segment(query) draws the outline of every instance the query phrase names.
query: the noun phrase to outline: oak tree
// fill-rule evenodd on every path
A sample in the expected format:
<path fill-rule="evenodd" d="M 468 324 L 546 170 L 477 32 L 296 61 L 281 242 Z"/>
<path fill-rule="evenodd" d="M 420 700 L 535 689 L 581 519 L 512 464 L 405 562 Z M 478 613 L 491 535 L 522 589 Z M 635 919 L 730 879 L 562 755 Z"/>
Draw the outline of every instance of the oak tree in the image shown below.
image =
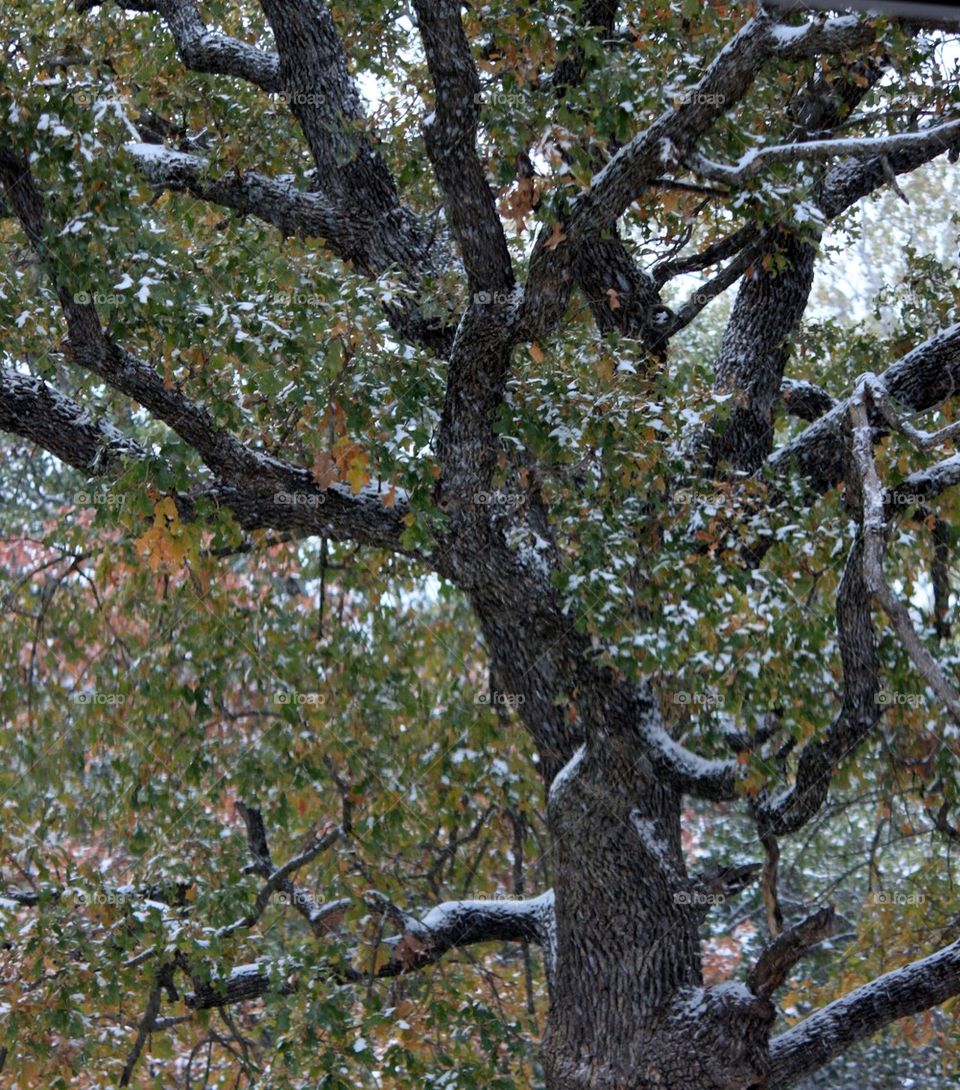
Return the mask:
<path fill-rule="evenodd" d="M 21 1086 L 200 1085 L 544 1086 L 550 1090 L 774 1090 L 791 1086 L 897 1022 L 950 1052 L 931 1011 L 960 994 L 960 949 L 950 891 L 960 702 L 951 619 L 956 507 L 960 328 L 955 264 L 916 252 L 857 323 L 808 313 L 818 263 L 879 224 L 857 213 L 877 193 L 908 197 L 912 176 L 960 154 L 960 84 L 949 28 L 897 18 L 720 3 L 499 2 L 264 0 L 54 0 L 42 6 L 14 0 L 3 7 L 0 100 L 0 427 L 5 433 L 4 621 L 2 1065 Z M 877 832 L 855 880 L 833 861 L 868 831 Z M 948 207 L 910 207 L 948 230 Z M 832 872 L 821 882 L 801 865 L 811 852 Z"/>

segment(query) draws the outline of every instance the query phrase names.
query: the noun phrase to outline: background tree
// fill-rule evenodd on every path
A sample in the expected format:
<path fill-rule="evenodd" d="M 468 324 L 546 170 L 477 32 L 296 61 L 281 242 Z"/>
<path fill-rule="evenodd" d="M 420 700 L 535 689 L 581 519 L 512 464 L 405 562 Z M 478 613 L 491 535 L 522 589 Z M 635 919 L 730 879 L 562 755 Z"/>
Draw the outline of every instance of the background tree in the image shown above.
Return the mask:
<path fill-rule="evenodd" d="M 788 1087 L 895 1023 L 949 1068 L 950 1002 L 960 990 L 952 877 L 957 715 L 951 584 L 958 458 L 944 457 L 960 366 L 956 266 L 919 250 L 875 298 L 883 323 L 803 322 L 825 231 L 836 248 L 848 243 L 862 198 L 909 189 L 912 173 L 960 151 L 955 54 L 940 28 L 850 16 L 809 18 L 724 5 L 361 3 L 346 10 L 313 0 L 212 3 L 154 0 L 5 5 L 0 157 L 6 261 L 0 270 L 0 426 L 11 435 L 4 472 L 4 658 L 19 681 L 3 693 L 4 1039 L 0 1059 L 20 1085 L 214 1085 L 545 1086 L 552 1090 Z M 736 284 L 736 298 L 718 336 L 711 303 Z"/>

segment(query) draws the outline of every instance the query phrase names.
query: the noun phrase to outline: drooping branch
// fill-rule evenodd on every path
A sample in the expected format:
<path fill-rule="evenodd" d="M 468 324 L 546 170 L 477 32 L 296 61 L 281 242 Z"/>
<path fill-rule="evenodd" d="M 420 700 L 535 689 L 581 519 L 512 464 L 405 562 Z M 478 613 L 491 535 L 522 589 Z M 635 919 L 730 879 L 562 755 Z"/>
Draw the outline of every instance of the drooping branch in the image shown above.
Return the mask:
<path fill-rule="evenodd" d="M 960 993 L 960 941 L 931 955 L 877 978 L 818 1011 L 771 1042 L 771 1090 L 785 1090 L 807 1073 L 821 1067 L 859 1041 L 866 1039 L 893 1022 L 936 1006 Z"/>
<path fill-rule="evenodd" d="M 877 725 L 881 708 L 876 699 L 880 683 L 879 667 L 870 603 L 863 572 L 864 541 L 861 533 L 850 550 L 837 594 L 836 620 L 843 681 L 841 707 L 824 736 L 807 743 L 799 753 L 793 784 L 773 792 L 764 792 L 752 803 L 760 838 L 787 835 L 803 827 L 820 809 L 827 797 L 833 773 L 840 762 L 851 756 Z"/>
<path fill-rule="evenodd" d="M 860 380 L 849 405 L 853 434 L 853 451 L 860 477 L 859 483 L 863 505 L 864 548 L 863 563 L 866 589 L 881 605 L 893 624 L 903 646 L 921 675 L 956 719 L 960 721 L 960 695 L 939 664 L 923 643 L 914 627 L 907 608 L 889 586 L 883 574 L 883 558 L 886 547 L 885 497 L 873 457 L 872 431 L 866 407 L 868 397 L 879 409 L 885 420 L 907 435 L 922 450 L 957 434 L 957 425 L 951 425 L 934 434 L 920 432 L 896 414 L 885 397 L 883 387 L 873 375 L 867 375 Z"/>

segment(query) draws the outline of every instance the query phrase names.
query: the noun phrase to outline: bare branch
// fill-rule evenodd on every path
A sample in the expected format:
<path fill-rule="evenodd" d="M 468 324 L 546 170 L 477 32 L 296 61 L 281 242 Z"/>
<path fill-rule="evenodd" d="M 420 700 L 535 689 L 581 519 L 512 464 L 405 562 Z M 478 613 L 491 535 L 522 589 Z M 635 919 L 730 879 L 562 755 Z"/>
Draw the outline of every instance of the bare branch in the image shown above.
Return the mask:
<path fill-rule="evenodd" d="M 161 988 L 158 982 L 150 991 L 145 1012 L 139 1025 L 137 1035 L 121 1074 L 119 1082 L 119 1087 L 125 1087 L 129 1085 L 134 1069 L 146 1043 L 147 1038 L 154 1027 L 161 1004 Z"/>
<path fill-rule="evenodd" d="M 756 240 L 759 235 L 759 230 L 754 223 L 748 223 L 728 236 L 713 243 L 697 253 L 660 262 L 653 267 L 652 274 L 655 285 L 661 286 L 674 277 L 705 269 L 735 255 Z"/>
<path fill-rule="evenodd" d="M 254 926 L 261 917 L 274 893 L 281 892 L 293 906 L 307 921 L 316 937 L 321 938 L 330 932 L 333 919 L 339 920 L 352 901 L 347 897 L 325 904 L 320 904 L 306 890 L 292 882 L 291 876 L 338 840 L 343 834 L 343 829 L 338 827 L 329 830 L 281 867 L 275 869 L 271 858 L 261 811 L 238 802 L 237 808 L 245 822 L 253 862 L 250 869 L 267 879 L 257 896 L 253 911 L 225 929 L 220 933 L 229 934 L 236 930 Z"/>

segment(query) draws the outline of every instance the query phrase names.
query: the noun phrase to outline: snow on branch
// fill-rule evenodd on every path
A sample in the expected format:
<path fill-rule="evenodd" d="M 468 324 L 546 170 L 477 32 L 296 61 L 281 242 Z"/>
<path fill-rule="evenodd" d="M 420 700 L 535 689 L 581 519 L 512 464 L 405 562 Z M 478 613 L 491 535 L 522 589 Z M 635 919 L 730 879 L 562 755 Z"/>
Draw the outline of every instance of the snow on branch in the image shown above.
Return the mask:
<path fill-rule="evenodd" d="M 207 27 L 200 15 L 195 0 L 117 0 L 119 6 L 132 11 L 160 13 L 173 36 L 180 57 L 186 67 L 198 72 L 234 76 L 248 81 L 267 91 L 279 91 L 281 86 L 277 56 Z M 76 9 L 81 14 L 100 5 L 100 0 L 77 0 Z"/>
<path fill-rule="evenodd" d="M 784 377 L 781 382 L 780 397 L 784 407 L 789 414 L 811 422 L 816 420 L 836 406 L 836 401 L 827 391 L 813 383 Z"/>
<path fill-rule="evenodd" d="M 793 59 L 866 47 L 875 38 L 872 26 L 854 17 L 811 20 L 799 27 L 778 26 L 761 8 L 760 14 L 748 21 L 715 58 L 699 82 L 676 104 L 621 147 L 593 178 L 588 189 L 576 198 L 558 236 L 554 224 L 546 225 L 539 234 L 531 260 L 525 298 L 524 327 L 526 335 L 540 337 L 561 319 L 569 294 L 567 282 L 569 268 L 580 247 L 610 227 L 656 178 L 680 165 L 715 122 L 743 98 L 766 63 L 776 57 Z"/>
<path fill-rule="evenodd" d="M 454 948 L 489 941 L 537 943 L 549 946 L 553 923 L 553 892 L 549 891 L 535 898 L 519 900 L 466 900 L 446 902 L 433 908 L 421 919 L 400 908 L 377 891 L 368 891 L 363 898 L 373 912 L 389 920 L 401 933 L 385 941 L 391 957 L 375 971 L 378 977 L 390 977 L 421 968 L 438 961 L 443 954 Z"/>
<path fill-rule="evenodd" d="M 884 396 L 910 413 L 922 412 L 933 408 L 960 390 L 960 323 L 948 327 L 915 348 L 888 369 L 878 380 Z M 766 464 L 773 477 L 784 477 L 793 468 L 816 492 L 824 492 L 844 479 L 847 470 L 846 457 L 850 424 L 848 400 L 844 400 L 802 432 L 795 439 L 774 451 Z M 884 420 L 876 410 L 872 410 L 871 422 L 874 427 L 883 428 Z"/>
<path fill-rule="evenodd" d="M 106 475 L 114 471 L 119 471 L 126 460 L 140 460 L 146 454 L 141 446 L 118 431 L 112 424 L 91 418 L 87 411 L 73 399 L 53 388 L 40 378 L 0 365 L 0 429 L 19 436 L 49 451 L 62 461 L 90 476 Z"/>
<path fill-rule="evenodd" d="M 786 163 L 842 157 L 857 159 L 870 159 L 904 151 L 948 151 L 960 141 L 960 118 L 919 131 L 874 138 L 852 138 L 829 140 L 819 140 L 751 149 L 734 165 L 719 164 L 693 152 L 686 159 L 687 165 L 700 177 L 732 186 L 739 185 L 758 174 L 770 163 Z"/>
<path fill-rule="evenodd" d="M 960 431 L 957 425 L 951 425 L 934 434 L 919 431 L 893 409 L 885 395 L 883 386 L 873 374 L 862 376 L 849 406 L 853 430 L 853 451 L 860 478 L 859 484 L 862 493 L 864 546 L 863 557 L 864 573 L 867 590 L 881 605 L 893 624 L 903 646 L 921 675 L 956 719 L 960 722 L 960 695 L 940 665 L 926 647 L 913 625 L 908 609 L 887 583 L 883 573 L 883 559 L 886 548 L 887 524 L 885 516 L 885 494 L 874 462 L 872 431 L 866 407 L 868 398 L 880 411 L 885 421 L 908 437 L 921 451 L 953 437 Z"/>
<path fill-rule="evenodd" d="M 392 509 L 385 507 L 380 496 L 368 491 L 355 495 L 345 486 L 318 487 L 309 471 L 252 448 L 216 424 L 210 413 L 176 386 L 168 384 L 154 366 L 135 357 L 116 343 L 101 323 L 94 300 L 73 294 L 63 280 L 58 263 L 48 250 L 44 202 L 26 160 L 0 145 L 0 183 L 58 296 L 70 337 L 60 349 L 69 361 L 94 374 L 148 410 L 194 449 L 215 477 L 214 487 L 194 498 L 208 497 L 231 508 L 242 526 L 302 531 L 399 551 L 406 505 L 399 503 Z M 4 371 L 4 383 L 19 399 L 4 410 L 4 428 L 39 440 L 54 453 L 62 452 L 72 464 L 96 457 L 92 444 L 101 434 L 115 445 L 123 442 L 91 422 L 83 432 L 75 404 L 53 399 L 59 418 L 68 424 L 65 434 L 53 434 L 43 388 L 20 381 L 15 388 L 10 371 Z M 21 410 L 29 406 L 38 413 L 33 420 L 23 419 Z"/>
<path fill-rule="evenodd" d="M 443 196 L 448 220 L 460 245 L 471 292 L 510 291 L 515 280 L 502 224 L 475 145 L 480 111 L 481 85 L 460 17 L 460 4 L 455 0 L 414 0 L 418 26 L 435 92 L 434 112 L 424 122 L 424 136 L 428 154 Z"/>
<path fill-rule="evenodd" d="M 771 1063 L 770 1090 L 784 1090 L 806 1074 L 822 1066 L 857 1042 L 865 1039 L 896 1020 L 913 1015 L 938 1005 L 960 993 L 960 940 L 928 957 L 886 974 L 855 990 L 811 1015 L 802 1022 L 772 1040 L 770 1049 Z"/>

